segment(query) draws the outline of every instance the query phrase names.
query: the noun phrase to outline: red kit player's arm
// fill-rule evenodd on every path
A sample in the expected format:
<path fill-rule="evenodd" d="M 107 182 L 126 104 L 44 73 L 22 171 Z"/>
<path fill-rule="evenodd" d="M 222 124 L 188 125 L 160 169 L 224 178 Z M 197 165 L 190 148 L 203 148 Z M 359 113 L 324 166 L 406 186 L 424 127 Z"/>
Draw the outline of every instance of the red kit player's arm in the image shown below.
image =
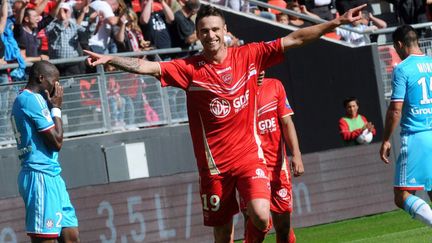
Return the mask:
<path fill-rule="evenodd" d="M 280 125 L 282 126 L 283 138 L 285 142 L 288 146 L 292 155 L 292 159 L 291 159 L 294 175 L 295 176 L 299 176 L 303 174 L 304 172 L 304 168 L 302 160 L 296 131 L 295 126 L 290 115 L 285 115 L 281 120 L 282 124 Z"/>
<path fill-rule="evenodd" d="M 282 39 L 282 43 L 284 51 L 290 48 L 293 48 L 301 46 L 319 38 L 324 34 L 333 31 L 337 27 L 341 25 L 348 24 L 352 23 L 360 19 L 361 19 L 361 15 L 360 10 L 364 8 L 367 5 L 365 4 L 349 10 L 341 16 L 330 21 L 304 28 L 298 30 L 291 33 Z"/>
<path fill-rule="evenodd" d="M 122 70 L 134 73 L 147 75 L 151 75 L 157 78 L 160 78 L 161 71 L 159 63 L 145 60 L 136 58 L 113 56 L 99 54 L 85 50 L 83 51 L 89 56 L 87 60 L 91 66 L 96 66 L 96 65 L 108 63 Z"/>

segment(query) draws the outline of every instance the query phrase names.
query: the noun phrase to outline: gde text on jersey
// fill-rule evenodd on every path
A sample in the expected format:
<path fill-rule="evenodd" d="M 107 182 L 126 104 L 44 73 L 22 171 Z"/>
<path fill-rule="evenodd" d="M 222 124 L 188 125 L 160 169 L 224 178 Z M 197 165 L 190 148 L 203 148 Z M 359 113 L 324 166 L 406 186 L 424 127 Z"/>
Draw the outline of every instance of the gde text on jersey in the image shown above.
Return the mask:
<path fill-rule="evenodd" d="M 272 132 L 276 131 L 276 121 L 275 117 L 271 117 L 273 118 L 263 120 L 258 122 L 258 126 L 259 128 L 260 134 L 263 134 Z"/>
<path fill-rule="evenodd" d="M 235 109 L 236 114 L 238 112 L 242 109 L 248 105 L 249 95 L 249 90 L 247 90 L 244 95 L 242 95 L 238 97 L 233 100 L 233 106 Z"/>

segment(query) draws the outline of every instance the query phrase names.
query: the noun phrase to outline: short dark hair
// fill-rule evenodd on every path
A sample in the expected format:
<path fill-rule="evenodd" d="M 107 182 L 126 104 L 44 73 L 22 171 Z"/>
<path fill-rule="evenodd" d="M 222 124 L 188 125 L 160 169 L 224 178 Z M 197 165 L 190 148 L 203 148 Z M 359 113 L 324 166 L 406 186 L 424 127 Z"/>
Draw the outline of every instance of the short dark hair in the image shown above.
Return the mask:
<path fill-rule="evenodd" d="M 59 72 L 55 65 L 54 65 L 47 61 L 43 60 L 44 61 L 39 61 L 34 63 L 31 67 L 29 73 L 29 83 L 36 83 L 41 75 L 46 78 L 50 78 L 54 75 L 59 75 Z"/>
<path fill-rule="evenodd" d="M 213 16 L 215 16 L 220 17 L 225 23 L 225 19 L 224 15 L 221 10 L 218 9 L 210 5 L 206 5 L 202 4 L 199 10 L 198 10 L 195 22 L 196 28 L 198 28 L 198 24 L 200 20 L 206 17 Z"/>
<path fill-rule="evenodd" d="M 409 25 L 404 25 L 400 26 L 392 33 L 393 43 L 400 42 L 405 46 L 407 47 L 411 47 L 417 45 L 418 45 L 418 37 L 417 33 L 415 29 Z"/>
<path fill-rule="evenodd" d="M 191 11 L 196 10 L 200 8 L 200 4 L 201 5 L 199 0 L 190 0 L 186 1 L 184 6 L 187 10 Z"/>
<path fill-rule="evenodd" d="M 348 104 L 349 103 L 353 101 L 354 101 L 358 104 L 356 105 L 359 105 L 359 102 L 357 98 L 352 96 L 353 97 L 348 97 L 344 99 L 343 104 L 343 106 L 345 109 Z"/>

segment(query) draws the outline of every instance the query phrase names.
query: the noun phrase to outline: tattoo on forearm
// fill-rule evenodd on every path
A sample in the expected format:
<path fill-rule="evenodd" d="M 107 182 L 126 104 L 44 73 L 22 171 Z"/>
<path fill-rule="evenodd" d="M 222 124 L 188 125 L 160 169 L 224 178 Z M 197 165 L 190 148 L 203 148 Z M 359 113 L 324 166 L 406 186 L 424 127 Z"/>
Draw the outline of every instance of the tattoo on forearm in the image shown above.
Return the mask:
<path fill-rule="evenodd" d="M 123 57 L 114 57 L 109 63 L 118 68 L 122 70 L 130 72 L 139 73 L 141 68 L 140 61 L 139 63 L 139 59 L 135 58 Z"/>

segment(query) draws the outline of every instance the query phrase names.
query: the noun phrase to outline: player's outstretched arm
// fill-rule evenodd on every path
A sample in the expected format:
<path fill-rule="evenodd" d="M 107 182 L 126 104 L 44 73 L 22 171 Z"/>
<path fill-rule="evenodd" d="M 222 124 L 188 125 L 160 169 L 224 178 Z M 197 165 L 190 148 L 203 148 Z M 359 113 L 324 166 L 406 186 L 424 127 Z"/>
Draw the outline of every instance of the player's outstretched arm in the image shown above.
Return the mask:
<path fill-rule="evenodd" d="M 292 155 L 292 161 L 291 161 L 294 174 L 295 177 L 300 176 L 304 173 L 304 168 L 300 150 L 299 146 L 298 139 L 293 121 L 292 120 L 291 115 L 290 117 L 289 115 L 282 118 L 282 127 L 283 137 L 285 142 L 288 146 Z"/>
<path fill-rule="evenodd" d="M 380 150 L 380 157 L 385 163 L 389 163 L 388 156 L 389 158 L 391 147 L 390 138 L 397 125 L 398 125 L 401 118 L 402 109 L 403 105 L 403 102 L 391 102 L 387 110 L 382 144 Z"/>
<path fill-rule="evenodd" d="M 63 95 L 64 91 L 62 87 L 58 81 L 54 85 L 54 91 L 52 95 L 46 90 L 45 91 L 48 103 L 51 108 L 52 106 L 51 113 L 53 117 L 53 121 L 55 125 L 54 127 L 48 130 L 43 132 L 44 140 L 45 144 L 54 149 L 58 151 L 61 149 L 63 141 L 63 126 L 61 118 L 61 108 L 63 99 Z"/>
<path fill-rule="evenodd" d="M 125 71 L 139 74 L 150 75 L 154 76 L 158 78 L 160 75 L 160 67 L 158 63 L 144 60 L 136 58 L 122 57 L 105 55 L 99 54 L 85 50 L 83 51 L 89 56 L 87 59 L 88 64 L 92 66 L 96 66 L 102 64 L 110 64 L 120 69 Z"/>
<path fill-rule="evenodd" d="M 315 40 L 319 38 L 324 34 L 333 31 L 337 27 L 341 25 L 346 24 L 353 23 L 361 18 L 361 10 L 367 5 L 365 4 L 349 10 L 341 16 L 330 21 L 297 30 L 282 38 L 282 44 L 285 52 L 288 48 L 293 48 L 301 46 Z"/>

